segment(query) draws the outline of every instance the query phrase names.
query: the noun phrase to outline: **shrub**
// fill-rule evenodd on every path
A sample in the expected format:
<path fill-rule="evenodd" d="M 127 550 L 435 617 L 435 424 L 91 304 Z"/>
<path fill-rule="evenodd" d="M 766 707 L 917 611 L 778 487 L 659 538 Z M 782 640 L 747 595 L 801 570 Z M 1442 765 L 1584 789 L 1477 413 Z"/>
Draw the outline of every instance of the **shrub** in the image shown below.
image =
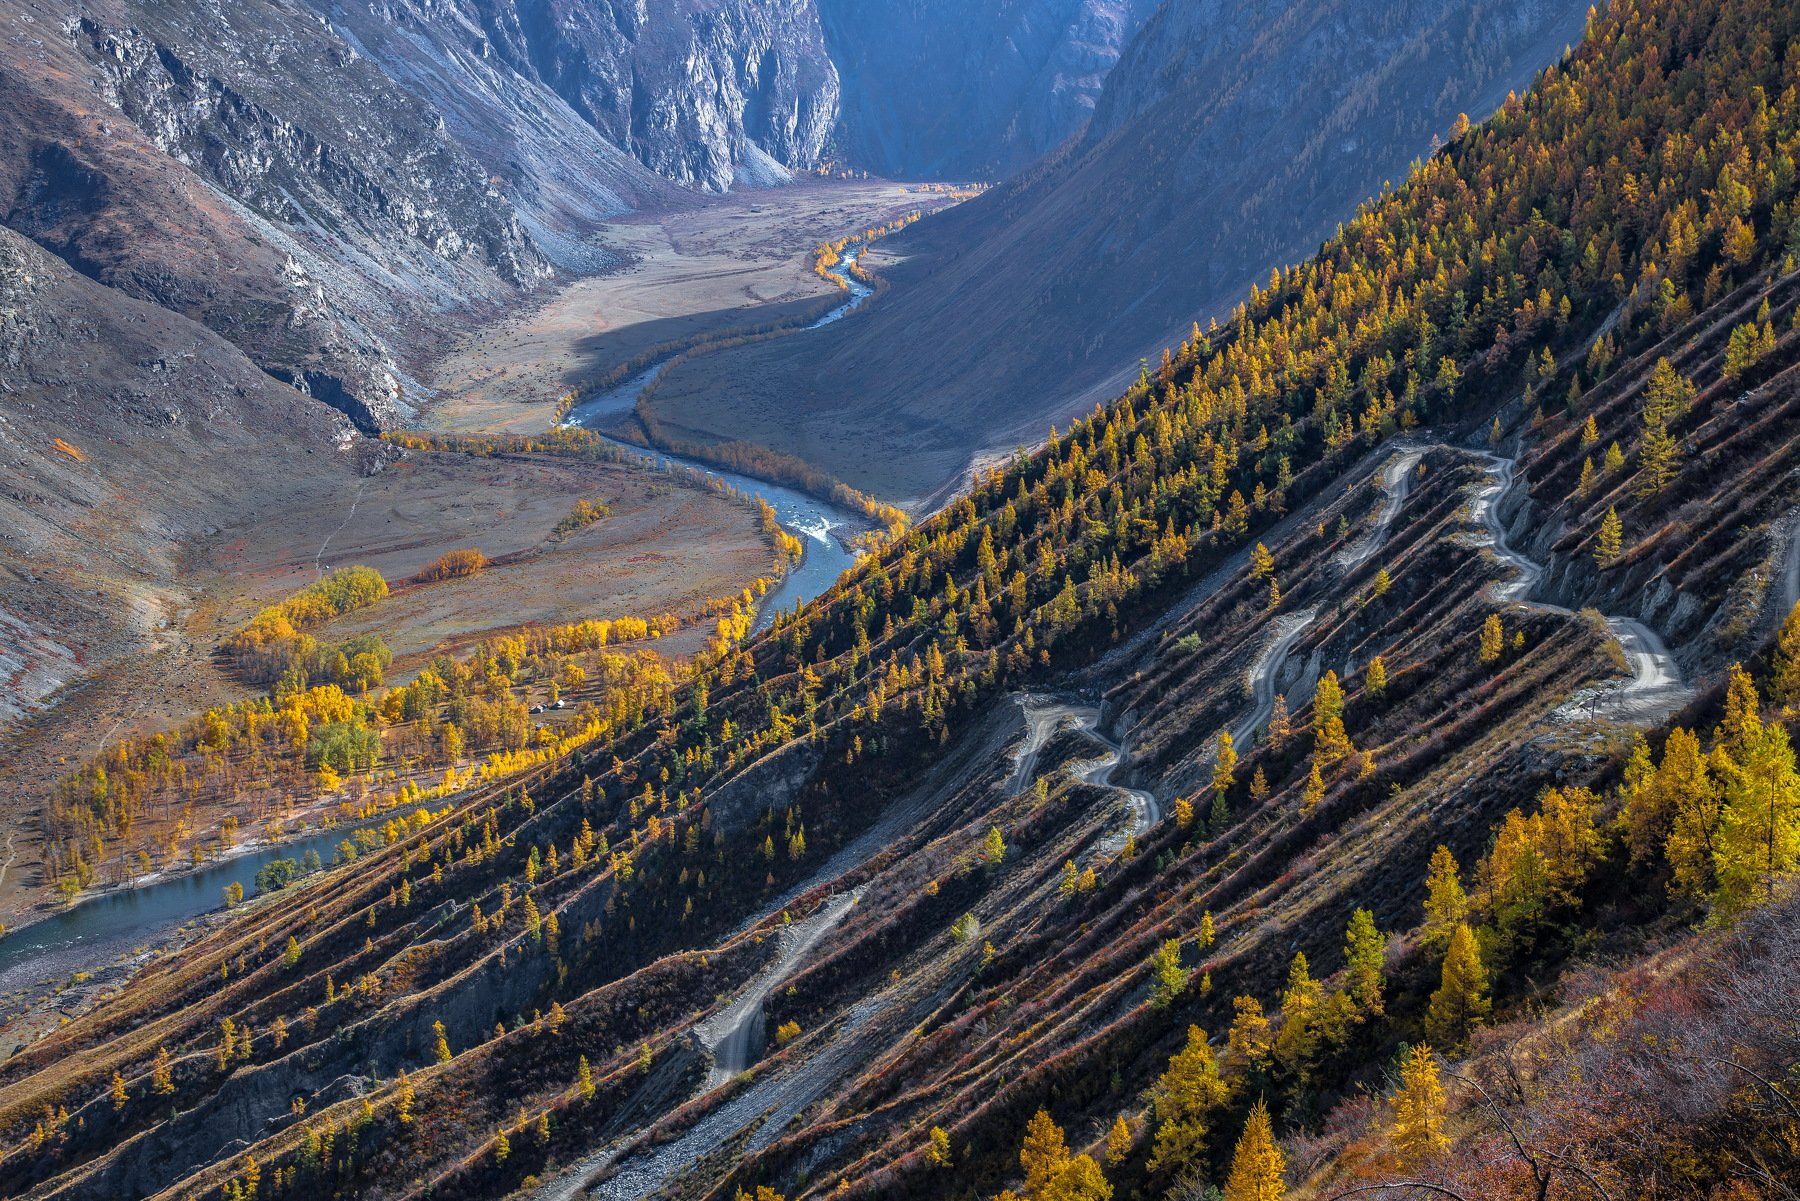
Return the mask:
<path fill-rule="evenodd" d="M 414 581 L 424 583 L 474 575 L 489 565 L 487 557 L 476 548 L 465 548 L 446 552 L 424 568 L 413 577 Z"/>

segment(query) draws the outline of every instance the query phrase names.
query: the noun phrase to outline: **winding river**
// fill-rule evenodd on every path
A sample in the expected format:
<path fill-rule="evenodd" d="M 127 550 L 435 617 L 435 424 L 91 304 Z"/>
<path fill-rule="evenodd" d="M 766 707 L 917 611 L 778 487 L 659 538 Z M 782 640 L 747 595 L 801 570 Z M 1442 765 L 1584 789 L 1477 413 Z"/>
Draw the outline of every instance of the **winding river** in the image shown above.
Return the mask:
<path fill-rule="evenodd" d="M 0 993 L 102 967 L 135 948 L 163 939 L 182 923 L 220 907 L 224 890 L 234 882 L 243 886 L 246 897 L 254 894 L 256 871 L 271 861 L 284 858 L 302 859 L 310 849 L 328 863 L 349 828 L 342 827 L 294 841 L 253 850 L 186 874 L 98 895 L 0 938 Z M 765 599 L 754 629 L 767 629 L 778 612 L 798 606 L 828 589 L 857 557 L 837 532 L 862 530 L 868 523 L 859 515 L 785 487 L 609 438 L 609 442 L 662 468 L 675 463 L 715 478 L 738 492 L 759 497 L 773 507 L 778 523 L 803 542 L 804 554 Z M 666 358 L 614 389 L 585 401 L 570 413 L 569 423 L 585 427 L 631 411 L 641 393 L 669 364 Z M 845 287 L 845 299 L 802 330 L 815 329 L 842 319 L 865 303 L 874 291 L 851 272 L 861 248 L 850 248 L 832 273 Z"/>
<path fill-rule="evenodd" d="M 714 467 L 699 461 L 645 448 L 602 434 L 604 440 L 659 467 L 679 465 L 717 479 L 738 492 L 759 497 L 774 509 L 778 523 L 801 541 L 805 550 L 801 562 L 790 569 L 766 599 L 753 630 L 759 632 L 769 626 L 778 612 L 797 607 L 829 588 L 857 557 L 836 531 L 864 529 L 868 523 L 859 515 L 792 489 Z M 680 352 L 674 352 L 615 388 L 582 401 L 571 410 L 566 423 L 589 429 L 632 412 L 642 394 L 662 373 Z M 845 287 L 845 300 L 798 332 L 810 331 L 835 322 L 857 310 L 874 292 L 851 271 L 862 250 L 851 247 L 829 273 Z"/>

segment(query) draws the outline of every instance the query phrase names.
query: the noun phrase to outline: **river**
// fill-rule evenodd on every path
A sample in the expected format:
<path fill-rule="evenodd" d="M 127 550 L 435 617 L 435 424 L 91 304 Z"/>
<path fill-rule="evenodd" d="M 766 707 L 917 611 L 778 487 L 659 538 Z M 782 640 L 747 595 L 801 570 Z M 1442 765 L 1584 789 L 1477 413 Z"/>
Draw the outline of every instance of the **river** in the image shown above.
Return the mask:
<path fill-rule="evenodd" d="M 311 849 L 328 863 L 351 827 L 342 827 L 281 845 L 263 848 L 212 864 L 190 873 L 103 894 L 0 937 L 0 994 L 81 971 L 98 969 L 135 948 L 164 938 L 182 923 L 220 907 L 224 889 L 235 881 L 253 896 L 257 870 L 280 857 L 300 860 Z M 778 523 L 803 542 L 804 554 L 765 599 L 754 630 L 766 629 L 779 611 L 796 607 L 827 590 L 857 558 L 837 532 L 867 528 L 863 517 L 789 488 L 608 438 L 615 445 L 661 466 L 679 464 L 717 479 L 739 492 L 760 497 L 773 507 Z M 570 413 L 569 424 L 584 426 L 632 411 L 643 389 L 668 365 L 665 359 L 610 391 L 583 402 Z M 861 251 L 850 249 L 832 274 L 845 284 L 846 299 L 803 329 L 812 330 L 838 320 L 859 308 L 873 292 L 849 271 Z"/>
<path fill-rule="evenodd" d="M 358 827 L 345 825 L 277 845 L 265 846 L 205 866 L 197 870 L 139 886 L 102 893 L 0 938 L 0 993 L 79 971 L 97 969 L 136 947 L 164 938 L 180 924 L 220 907 L 225 889 L 232 883 L 241 884 L 247 897 L 255 894 L 255 875 L 266 864 L 285 857 L 299 862 L 312 850 L 328 865 L 340 844 Z"/>
<path fill-rule="evenodd" d="M 772 507 L 780 525 L 802 541 L 804 552 L 801 562 L 790 569 L 766 599 L 754 627 L 755 633 L 767 628 L 779 612 L 797 607 L 828 589 L 857 558 L 838 532 L 866 529 L 868 524 L 861 516 L 798 491 L 679 456 L 651 450 L 601 434 L 608 443 L 661 467 L 675 463 L 718 480 L 740 493 L 759 497 Z M 571 410 L 566 423 L 589 429 L 632 412 L 644 391 L 677 356 L 674 352 L 613 389 L 582 401 Z M 850 272 L 861 251 L 851 247 L 830 274 L 846 286 L 846 299 L 797 333 L 812 330 L 842 319 L 865 303 L 874 291 Z"/>

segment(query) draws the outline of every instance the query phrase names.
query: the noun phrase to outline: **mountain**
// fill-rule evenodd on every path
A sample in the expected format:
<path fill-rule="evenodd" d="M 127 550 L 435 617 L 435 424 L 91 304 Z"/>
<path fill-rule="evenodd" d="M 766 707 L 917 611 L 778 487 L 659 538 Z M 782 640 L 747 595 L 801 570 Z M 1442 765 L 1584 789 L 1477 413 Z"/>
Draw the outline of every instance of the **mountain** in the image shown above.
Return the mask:
<path fill-rule="evenodd" d="M 178 636 L 171 615 L 189 601 L 182 583 L 190 545 L 232 523 L 246 522 L 305 493 L 347 489 L 386 461 L 385 449 L 360 439 L 346 417 L 308 399 L 257 369 L 231 344 L 187 318 L 95 283 L 20 235 L 0 229 L 0 447 L 7 470 L 0 514 L 0 621 L 8 632 L 0 665 L 8 684 L 0 719 L 9 723 L 80 678 L 120 672 L 148 647 Z M 4 774 L 13 786 L 15 761 Z"/>
<path fill-rule="evenodd" d="M 1141 381 L 862 561 L 825 594 L 755 638 L 715 642 L 673 687 L 621 677 L 592 744 L 346 835 L 343 863 L 271 888 L 0 1065 L 4 1191 L 34 1198 L 165 1196 L 965 1196 L 1337 1195 L 1416 1182 L 1486 1198 L 1759 1194 L 1796 1174 L 1793 912 L 1800 859 L 1800 778 L 1788 729 L 1799 684 L 1800 233 L 1796 233 L 1799 11 L 1760 0 L 1619 0 L 1532 89 L 1444 146 L 1306 259 L 1253 288 L 1225 327 L 1183 343 Z M 515 651 L 489 647 L 446 672 L 444 714 L 517 667 Z"/>
<path fill-rule="evenodd" d="M 439 116 L 395 87 L 307 13 L 271 0 L 207 9 L 181 4 L 102 4 L 69 16 L 64 7 L 23 0 L 10 7 L 14 26 L 33 33 L 8 40 L 2 86 L 12 118 L 0 135 L 0 210 L 6 223 L 98 281 L 201 322 L 241 348 L 262 368 L 344 411 L 366 430 L 395 421 L 406 411 L 395 351 L 446 310 L 494 308 L 546 276 L 548 266 L 481 168 L 448 137 Z"/>
<path fill-rule="evenodd" d="M 819 14 L 826 42 L 842 83 L 841 111 L 832 144 L 847 162 L 884 175 L 902 178 L 988 180 L 1005 177 L 1051 151 L 1087 124 L 1103 83 L 1125 44 L 1157 7 L 1155 0 L 1011 0 L 974 9 L 953 0 L 819 0 Z"/>
<path fill-rule="evenodd" d="M 777 183 L 816 164 L 837 113 L 840 82 L 825 48 L 812 0 L 665 0 L 633 5 L 531 0 L 525 3 L 313 0 L 320 12 L 395 78 L 451 116 L 453 131 L 497 174 L 527 184 L 542 174 L 577 169 L 556 160 L 585 140 L 614 148 L 600 153 L 615 161 L 622 151 L 663 178 L 712 191 Z"/>
<path fill-rule="evenodd" d="M 509 311 L 554 273 L 607 268 L 614 258 L 591 241 L 596 223 L 634 208 L 682 206 L 692 191 L 776 185 L 819 165 L 840 118 L 840 81 L 813 0 L 666 0 L 630 5 L 547 0 L 254 0 L 224 6 L 180 0 L 97 0 L 74 11 L 39 0 L 10 0 L 0 7 L 22 33 L 4 48 L 3 99 L 15 117 L 0 135 L 0 219 L 95 279 L 199 321 L 242 348 L 260 367 L 346 413 L 366 432 L 405 422 L 421 399 L 411 377 L 449 329 Z M 1013 160 L 1066 131 L 1069 116 L 1046 116 L 1044 93 L 1092 88 L 1114 45 L 1126 9 L 1102 3 L 997 17 L 970 53 L 988 53 L 995 38 L 1031 50 L 991 76 L 969 75 L 965 96 L 994 128 L 1022 121 Z M 838 40 L 836 52 L 860 61 L 888 44 L 896 21 L 867 21 Z M 907 28 L 935 45 L 964 27 L 958 12 L 922 12 Z M 862 89 L 910 86 L 911 80 L 873 69 Z M 888 110 L 900 100 L 864 91 L 860 112 Z M 924 142 L 950 138 L 942 129 L 919 132 Z"/>
<path fill-rule="evenodd" d="M 865 316 L 798 338 L 695 361 L 670 374 L 649 401 L 660 424 L 685 436 L 748 439 L 803 458 L 868 492 L 919 499 L 961 476 L 973 449 L 1006 450 L 1127 383 L 1138 359 L 1228 309 L 1248 284 L 1318 243 L 1356 202 L 1380 189 L 1447 132 L 1460 112 L 1487 113 L 1578 35 L 1585 5 L 1571 0 L 1429 4 L 1406 0 L 1335 0 L 1326 4 L 1166 4 L 1129 43 L 1097 100 L 1093 125 L 1061 151 L 976 200 L 915 226 L 893 244 L 904 261 L 879 268 L 893 285 Z M 847 399 L 838 382 L 852 369 L 864 383 Z"/>

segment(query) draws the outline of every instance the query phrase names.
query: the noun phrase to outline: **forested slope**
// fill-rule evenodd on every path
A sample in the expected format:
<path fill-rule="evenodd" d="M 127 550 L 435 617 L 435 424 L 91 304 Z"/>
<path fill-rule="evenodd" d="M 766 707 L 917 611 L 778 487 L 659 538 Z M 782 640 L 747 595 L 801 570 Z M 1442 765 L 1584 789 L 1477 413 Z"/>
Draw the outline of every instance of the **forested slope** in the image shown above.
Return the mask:
<path fill-rule="evenodd" d="M 34 1196 L 557 1196 L 774 1190 L 784 1195 L 1081 1197 L 1316 1194 L 1410 1178 L 1465 1197 L 1776 1196 L 1795 1166 L 1793 974 L 1779 969 L 1800 836 L 1800 789 L 1785 723 L 1800 688 L 1800 626 L 1794 606 L 1800 13 L 1760 0 L 1620 0 L 1563 63 L 1361 211 L 1317 256 L 1256 288 L 1224 328 L 1195 334 L 1123 396 L 976 486 L 764 636 L 704 654 L 678 689 L 621 693 L 598 749 L 386 831 L 386 846 L 316 882 L 277 892 L 0 1068 L 8 1193 Z M 754 1068 L 709 1090 L 713 1068 Z"/>

